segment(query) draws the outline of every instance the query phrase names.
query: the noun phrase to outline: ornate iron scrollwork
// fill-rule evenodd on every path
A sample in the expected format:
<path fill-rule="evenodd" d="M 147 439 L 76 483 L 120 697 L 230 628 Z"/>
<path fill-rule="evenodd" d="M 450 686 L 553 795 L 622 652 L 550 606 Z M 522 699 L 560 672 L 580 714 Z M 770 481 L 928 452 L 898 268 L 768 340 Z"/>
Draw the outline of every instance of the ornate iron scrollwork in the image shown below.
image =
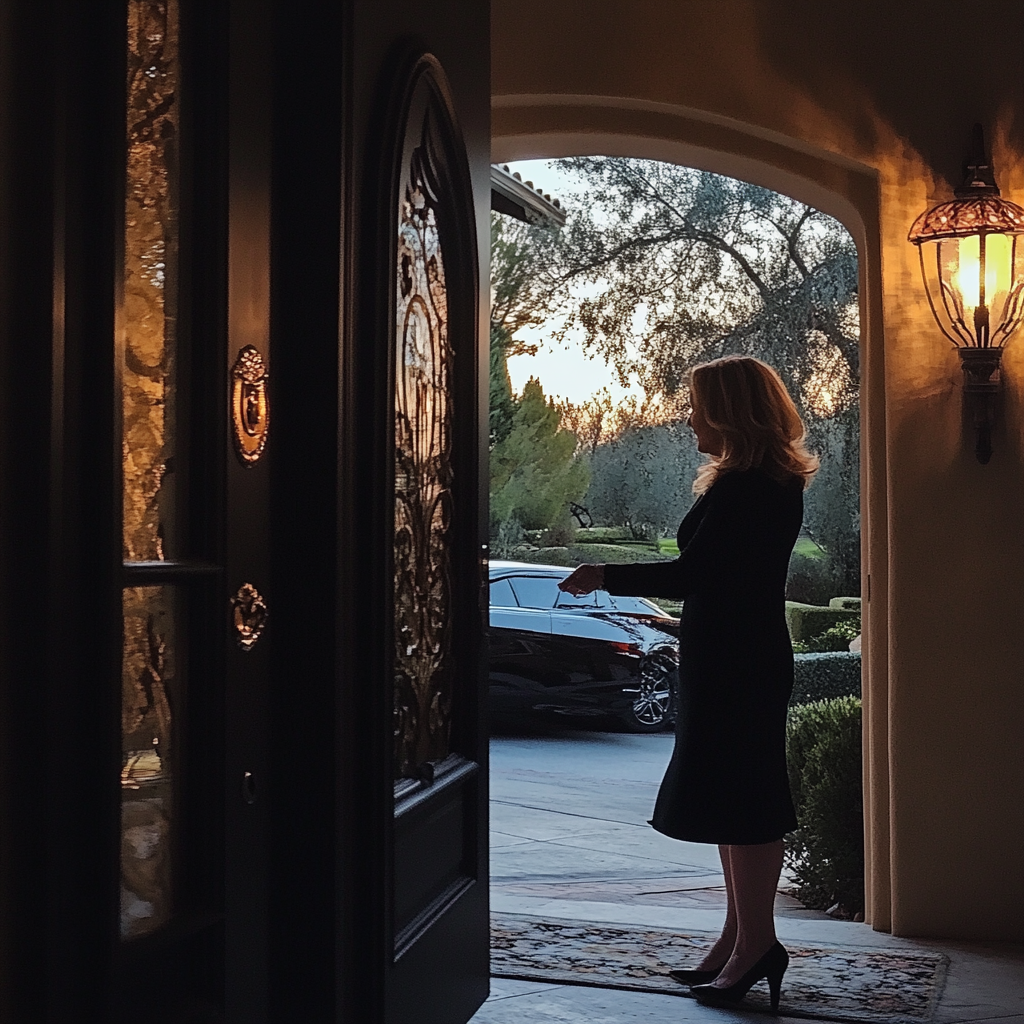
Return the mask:
<path fill-rule="evenodd" d="M 269 402 L 267 392 L 268 375 L 262 355 L 253 345 L 247 345 L 241 349 L 232 370 L 232 420 L 236 452 L 245 466 L 252 466 L 258 461 L 266 446 L 269 426 Z"/>
<path fill-rule="evenodd" d="M 396 360 L 395 364 L 394 679 L 395 777 L 416 777 L 421 764 L 442 759 L 448 754 L 453 682 L 451 635 L 452 413 L 453 351 L 449 335 L 447 293 L 439 220 L 438 178 L 425 141 L 412 154 L 400 199 L 398 220 Z"/>
<path fill-rule="evenodd" d="M 237 634 L 236 638 L 239 645 L 244 651 L 250 651 L 259 639 L 265 627 L 268 616 L 267 606 L 263 598 L 252 584 L 243 583 L 231 599 L 233 610 L 233 623 Z"/>

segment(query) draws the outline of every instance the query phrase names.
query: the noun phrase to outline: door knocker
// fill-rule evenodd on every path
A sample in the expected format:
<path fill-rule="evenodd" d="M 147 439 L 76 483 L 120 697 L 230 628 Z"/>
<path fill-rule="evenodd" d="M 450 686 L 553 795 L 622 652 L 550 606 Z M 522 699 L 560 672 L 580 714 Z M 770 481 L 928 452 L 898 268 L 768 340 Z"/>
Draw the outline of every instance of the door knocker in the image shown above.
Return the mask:
<path fill-rule="evenodd" d="M 232 370 L 232 418 L 236 452 L 245 466 L 253 466 L 259 459 L 266 445 L 269 425 L 269 404 L 267 392 L 268 373 L 262 356 L 255 347 L 248 345 L 241 349 Z"/>
<path fill-rule="evenodd" d="M 233 623 L 237 634 L 236 638 L 239 645 L 246 652 L 250 651 L 259 639 L 265 627 L 268 616 L 268 611 L 265 601 L 253 585 L 244 582 L 230 601 L 233 607 Z"/>

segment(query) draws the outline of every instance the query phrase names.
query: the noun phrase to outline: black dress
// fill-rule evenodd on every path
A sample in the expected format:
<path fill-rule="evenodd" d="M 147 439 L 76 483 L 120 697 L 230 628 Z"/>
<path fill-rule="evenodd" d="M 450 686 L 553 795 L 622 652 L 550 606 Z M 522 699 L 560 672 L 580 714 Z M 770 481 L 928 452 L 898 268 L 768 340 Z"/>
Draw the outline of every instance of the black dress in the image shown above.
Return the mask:
<path fill-rule="evenodd" d="M 793 684 L 793 654 L 785 619 L 785 587 L 789 560 L 801 526 L 803 509 L 802 478 L 780 483 L 759 470 L 724 473 L 694 504 L 678 529 L 679 558 L 673 562 L 605 566 L 605 586 L 613 594 L 683 599 L 680 632 L 680 680 L 675 749 L 659 792 L 651 824 L 656 830 L 676 839 L 717 844 L 759 844 L 775 841 L 797 827 L 786 771 L 785 734 L 787 710 Z"/>

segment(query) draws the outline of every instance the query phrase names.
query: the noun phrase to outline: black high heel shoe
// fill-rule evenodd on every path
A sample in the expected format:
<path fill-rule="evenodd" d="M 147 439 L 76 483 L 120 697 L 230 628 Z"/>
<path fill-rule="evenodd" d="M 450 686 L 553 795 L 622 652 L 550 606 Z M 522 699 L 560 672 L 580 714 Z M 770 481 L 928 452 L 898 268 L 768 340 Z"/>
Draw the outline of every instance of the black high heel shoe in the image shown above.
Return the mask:
<path fill-rule="evenodd" d="M 688 986 L 706 984 L 717 978 L 725 965 L 716 969 L 680 969 L 668 971 L 668 975 L 678 982 Z"/>
<path fill-rule="evenodd" d="M 706 1005 L 730 1006 L 739 1002 L 756 982 L 765 978 L 768 982 L 770 991 L 772 1012 L 777 1012 L 779 1003 L 782 978 L 788 966 L 789 958 L 785 948 L 777 941 L 761 959 L 734 984 L 724 988 L 717 988 L 710 984 L 699 984 L 692 986 L 691 991 L 697 1000 Z"/>

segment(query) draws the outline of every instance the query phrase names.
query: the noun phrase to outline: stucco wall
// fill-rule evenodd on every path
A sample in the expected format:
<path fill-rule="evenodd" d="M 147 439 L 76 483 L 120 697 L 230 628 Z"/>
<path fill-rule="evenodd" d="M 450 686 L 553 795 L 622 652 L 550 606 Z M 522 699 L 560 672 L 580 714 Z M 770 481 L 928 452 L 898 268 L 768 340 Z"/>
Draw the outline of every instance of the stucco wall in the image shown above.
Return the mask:
<path fill-rule="evenodd" d="M 862 258 L 865 568 L 873 583 L 867 623 L 866 775 L 869 915 L 873 925 L 906 935 L 1024 940 L 1024 334 L 1012 341 L 1004 359 L 1004 393 L 992 462 L 983 468 L 973 459 L 973 438 L 961 428 L 960 364 L 931 321 L 907 230 L 919 211 L 950 194 L 974 120 L 987 125 L 1002 194 L 1024 204 L 1024 6 L 1015 0 L 979 0 L 969 6 L 909 0 L 842 5 L 810 0 L 664 0 L 624 4 L 610 0 L 493 0 L 494 159 L 582 152 L 628 153 L 690 163 L 778 188 L 840 216 L 857 238 Z"/>

